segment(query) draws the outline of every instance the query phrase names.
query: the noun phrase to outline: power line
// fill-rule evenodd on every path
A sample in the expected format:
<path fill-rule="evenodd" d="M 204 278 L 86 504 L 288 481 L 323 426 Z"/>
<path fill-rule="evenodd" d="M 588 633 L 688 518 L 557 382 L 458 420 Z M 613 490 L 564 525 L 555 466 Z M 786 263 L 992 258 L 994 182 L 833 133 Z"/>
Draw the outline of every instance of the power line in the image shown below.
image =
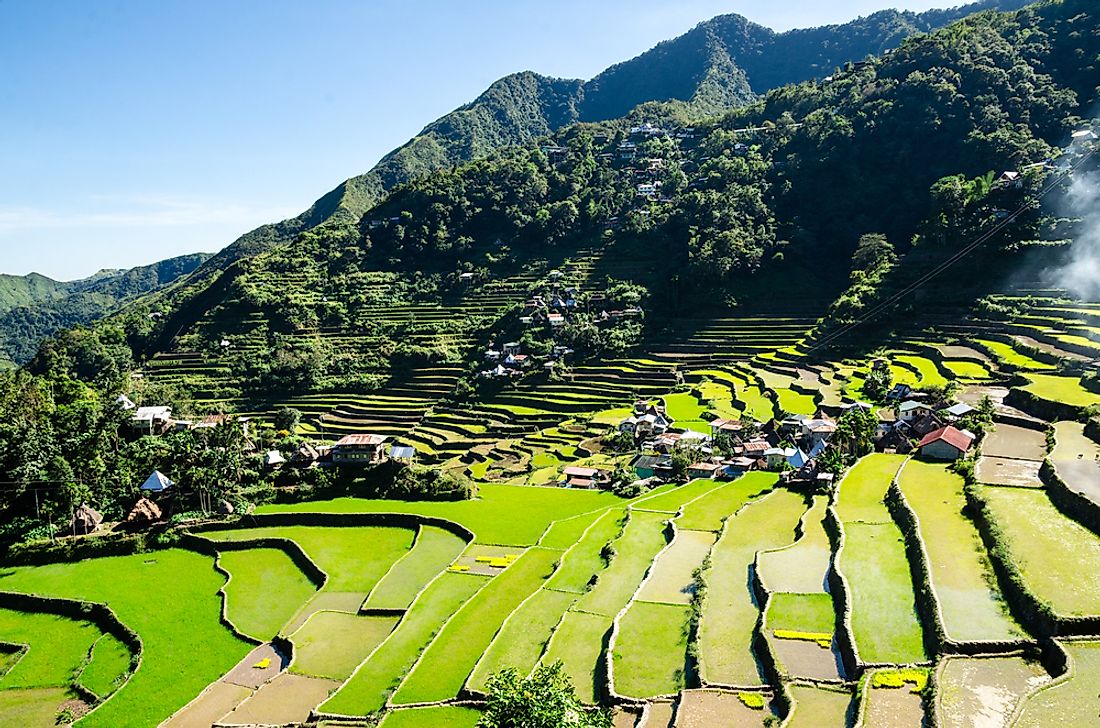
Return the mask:
<path fill-rule="evenodd" d="M 941 274 L 995 236 L 1060 185 L 1094 155 L 1096 151 L 1088 151 L 1079 161 L 1056 178 L 1043 189 L 1025 201 L 1020 207 L 998 222 L 995 226 L 912 283 L 906 286 L 872 308 L 855 321 L 845 325 L 822 338 L 802 354 L 803 358 L 835 341 L 894 305 L 907 296 Z"/>

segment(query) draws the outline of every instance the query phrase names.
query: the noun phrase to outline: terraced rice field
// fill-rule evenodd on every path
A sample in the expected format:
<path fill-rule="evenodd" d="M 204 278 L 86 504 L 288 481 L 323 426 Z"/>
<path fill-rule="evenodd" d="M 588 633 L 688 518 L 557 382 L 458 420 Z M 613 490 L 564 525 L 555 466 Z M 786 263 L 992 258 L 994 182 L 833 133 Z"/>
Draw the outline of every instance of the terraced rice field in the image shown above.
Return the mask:
<path fill-rule="evenodd" d="M 1095 502 L 1100 502 L 1100 446 L 1084 434 L 1084 426 L 1079 423 L 1069 422 L 1059 422 L 1054 424 L 1055 430 L 1055 447 L 1050 456 L 1051 461 L 1059 477 L 1072 489 L 1083 494 Z"/>
<path fill-rule="evenodd" d="M 1090 641 L 1067 641 L 1062 644 L 1070 656 L 1071 670 L 1066 676 L 1041 687 L 1025 698 L 1022 711 L 1016 721 L 1012 724 L 1014 728 L 1052 728 L 1056 726 L 1085 725 L 1082 721 L 1100 715 L 1100 642 Z"/>
<path fill-rule="evenodd" d="M 1007 728 L 1015 709 L 1028 694 L 1051 679 L 1038 663 L 1019 656 L 993 656 L 978 658 L 951 656 L 943 660 L 939 669 L 938 687 L 935 703 L 935 712 L 940 724 L 945 728 L 968 728 L 974 725 L 988 726 L 992 728 Z"/>
<path fill-rule="evenodd" d="M 1043 490 L 986 486 L 981 489 L 981 497 L 987 502 L 990 516 L 1004 534 L 1011 560 L 1020 571 L 1029 589 L 1042 601 L 1050 605 L 1057 614 L 1065 616 L 1100 615 L 1100 538 L 1057 510 Z"/>
<path fill-rule="evenodd" d="M 932 585 L 943 619 L 948 638 L 957 642 L 980 641 L 1005 641 L 1025 637 L 1024 631 L 1011 615 L 996 583 L 992 567 L 975 526 L 964 514 L 966 504 L 961 477 L 948 471 L 946 465 L 909 461 L 899 475 L 899 484 L 907 501 L 919 520 L 919 534 L 929 559 Z"/>
<path fill-rule="evenodd" d="M 1081 384 L 1080 378 L 1076 377 L 1030 373 L 1025 375 L 1031 383 L 1022 388 L 1043 400 L 1062 403 L 1075 407 L 1085 408 L 1100 404 L 1100 395 L 1096 394 L 1085 389 Z"/>
<path fill-rule="evenodd" d="M 817 728 L 821 726 L 845 726 L 852 702 L 852 694 L 846 690 L 810 685 L 793 684 L 790 688 L 794 702 L 794 709 L 786 724 L 787 728 Z"/>
<path fill-rule="evenodd" d="M 920 662 L 926 659 L 922 629 L 917 616 L 913 586 L 900 530 L 893 522 L 882 499 L 903 458 L 899 456 L 869 455 L 851 469 L 840 485 L 837 508 L 844 529 L 844 543 L 838 564 L 851 592 L 852 612 L 851 624 L 860 658 L 865 662 L 902 664 Z"/>
<path fill-rule="evenodd" d="M 699 639 L 699 657 L 701 677 L 706 684 L 753 686 L 762 684 L 759 667 L 751 648 L 753 630 L 760 614 L 749 587 L 750 570 L 757 550 L 784 546 L 794 541 L 796 525 L 806 509 L 803 498 L 785 490 L 778 490 L 745 506 L 727 521 L 711 556 L 711 567 L 703 573 L 708 588 L 701 621 Z"/>
<path fill-rule="evenodd" d="M 152 554 L 94 559 L 71 563 L 6 569 L 0 576 L 0 589 L 35 593 L 75 599 L 89 599 L 109 604 L 124 623 L 142 635 L 144 646 L 141 666 L 115 696 L 83 720 L 81 726 L 113 728 L 122 725 L 154 725 L 165 719 L 238 662 L 252 647 L 234 636 L 218 621 L 222 603 L 217 593 L 226 579 L 214 570 L 212 559 L 181 550 L 164 550 Z"/>
<path fill-rule="evenodd" d="M 226 551 L 219 556 L 219 565 L 230 573 L 230 580 L 226 587 L 226 613 L 232 623 L 244 633 L 261 640 L 266 640 L 276 636 L 292 617 L 314 594 L 315 588 L 284 551 L 272 548 L 258 548 L 239 551 Z"/>

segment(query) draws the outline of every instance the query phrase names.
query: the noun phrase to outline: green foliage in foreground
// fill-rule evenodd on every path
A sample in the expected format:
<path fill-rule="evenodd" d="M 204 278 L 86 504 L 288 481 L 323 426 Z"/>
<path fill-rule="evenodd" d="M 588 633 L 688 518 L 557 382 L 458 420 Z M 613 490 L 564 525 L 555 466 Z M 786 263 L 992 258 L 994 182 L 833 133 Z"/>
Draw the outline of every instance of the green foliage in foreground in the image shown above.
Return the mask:
<path fill-rule="evenodd" d="M 478 724 L 478 728 L 612 728 L 611 716 L 608 711 L 586 709 L 578 699 L 571 682 L 563 670 L 562 664 L 558 662 L 552 665 L 540 665 L 530 677 L 523 678 L 514 668 L 508 668 L 491 677 L 488 682 L 489 696 L 485 713 Z"/>

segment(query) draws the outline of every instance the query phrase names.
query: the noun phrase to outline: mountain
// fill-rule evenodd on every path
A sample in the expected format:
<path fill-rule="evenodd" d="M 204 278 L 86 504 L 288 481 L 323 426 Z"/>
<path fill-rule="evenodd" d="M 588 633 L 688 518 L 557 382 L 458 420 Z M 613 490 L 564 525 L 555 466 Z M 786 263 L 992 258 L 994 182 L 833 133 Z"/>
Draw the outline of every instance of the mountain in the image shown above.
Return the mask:
<path fill-rule="evenodd" d="M 611 67 L 588 81 L 550 78 L 528 71 L 503 77 L 472 102 L 427 125 L 416 137 L 387 155 L 368 173 L 348 179 L 297 217 L 250 231 L 218 254 L 203 268 L 207 276 L 238 260 L 282 242 L 331 220 L 341 222 L 358 218 L 395 186 L 457 163 L 483 157 L 500 148 L 530 141 L 580 121 L 592 122 L 624 117 L 635 107 L 648 102 L 680 101 L 695 115 L 713 114 L 747 104 L 761 94 L 784 85 L 826 76 L 843 63 L 879 54 L 917 33 L 927 32 L 979 11 L 1019 9 L 1032 0 L 984 0 L 955 8 L 918 13 L 886 10 L 843 24 L 778 33 L 738 15 L 724 15 L 702 23 L 683 35 L 660 44 L 637 57 Z"/>
<path fill-rule="evenodd" d="M 90 323 L 115 310 L 121 304 L 143 294 L 160 289 L 192 273 L 209 258 L 209 254 L 191 254 L 128 270 L 103 270 L 88 278 L 69 282 L 59 282 L 36 273 L 25 276 L 0 275 L 0 366 L 25 363 L 33 356 L 42 340 L 65 328 Z"/>
<path fill-rule="evenodd" d="M 683 361 L 678 352 L 709 357 L 709 345 L 738 335 L 711 334 L 704 346 L 685 334 L 737 316 L 762 321 L 769 331 L 814 322 L 833 309 L 849 317 L 873 300 L 876 286 L 899 289 L 954 255 L 964 240 L 989 239 L 932 299 L 937 310 L 958 313 L 986 294 L 1036 250 L 1052 262 L 1061 254 L 1064 229 L 1028 197 L 1048 182 L 1049 166 L 1097 99 L 1100 40 L 1097 11 L 1082 0 L 1042 3 L 1015 13 L 984 13 L 902 43 L 895 51 L 831 74 L 829 79 L 781 87 L 748 106 L 706 119 L 679 120 L 666 106 L 633 112 L 631 118 L 568 126 L 546 138 L 403 184 L 358 220 L 345 208 L 346 223 L 322 225 L 284 244 L 242 260 L 186 300 L 154 293 L 126 307 L 92 334 L 112 343 L 124 337 L 144 371 L 145 397 L 261 412 L 287 402 L 350 427 L 369 428 L 415 421 L 438 398 L 492 398 L 495 384 L 478 377 L 478 349 L 491 343 L 513 341 L 536 353 L 564 345 L 582 365 L 639 352 L 645 361 Z M 547 336 L 518 325 L 519 312 L 555 269 L 600 303 L 592 316 L 642 310 L 645 322 L 581 317 Z M 76 373 L 102 371 L 100 343 L 69 333 L 34 362 L 36 371 L 62 364 Z M 992 185 L 990 173 L 1029 168 L 1036 170 L 1010 186 Z M 125 351 L 118 372 L 134 365 Z M 863 241 L 884 241 L 870 254 Z M 766 347 L 775 339 L 754 334 Z"/>

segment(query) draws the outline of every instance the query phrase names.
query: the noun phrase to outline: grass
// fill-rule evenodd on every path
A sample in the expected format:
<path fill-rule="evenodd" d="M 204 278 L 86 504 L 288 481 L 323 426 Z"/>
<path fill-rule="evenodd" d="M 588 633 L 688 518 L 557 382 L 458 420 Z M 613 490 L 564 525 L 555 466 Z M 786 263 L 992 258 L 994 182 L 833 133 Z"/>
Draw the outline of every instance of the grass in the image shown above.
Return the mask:
<path fill-rule="evenodd" d="M 329 577 L 324 587 L 327 592 L 369 592 L 396 561 L 411 548 L 415 532 L 409 529 L 385 527 L 341 527 L 277 526 L 205 533 L 211 540 L 247 541 L 259 538 L 284 538 L 296 542 Z"/>
<path fill-rule="evenodd" d="M 0 680 L 0 690 L 49 687 L 69 687 L 92 646 L 102 634 L 92 623 L 73 620 L 55 615 L 0 609 L 0 641 L 26 645 L 30 648 Z"/>
<path fill-rule="evenodd" d="M 1084 717 L 1100 715 L 1100 642 L 1067 642 L 1062 644 L 1071 656 L 1074 672 L 1068 680 L 1036 692 L 1025 700 L 1023 710 L 1014 727 L 1019 728 L 1057 728 L 1062 726 L 1081 725 Z"/>
<path fill-rule="evenodd" d="M 535 488 L 520 486 L 486 484 L 479 487 L 479 496 L 476 500 L 451 502 L 414 502 L 349 498 L 285 505 L 268 505 L 256 510 L 261 513 L 286 512 L 361 513 L 404 513 L 442 518 L 461 524 L 475 533 L 480 543 L 527 546 L 537 542 L 550 523 L 622 503 L 621 499 L 608 492 L 553 488 Z"/>
<path fill-rule="evenodd" d="M 871 524 L 854 522 L 844 524 L 845 542 L 840 561 L 840 568 L 849 585 L 852 607 L 851 625 L 856 644 L 862 661 L 903 664 L 926 660 L 922 637 L 922 630 L 916 612 L 914 592 L 901 533 L 894 524 Z"/>
<path fill-rule="evenodd" d="M 147 554 L 95 559 L 77 562 L 7 569 L 0 577 L 0 589 L 52 595 L 108 603 L 126 625 L 138 632 L 144 642 L 142 664 L 131 679 L 111 699 L 81 721 L 80 726 L 112 728 L 123 725 L 156 725 L 177 710 L 244 657 L 252 646 L 234 637 L 219 621 L 221 602 L 218 592 L 225 578 L 214 570 L 212 559 L 191 552 L 174 549 Z"/>
<path fill-rule="evenodd" d="M 355 669 L 392 631 L 397 621 L 395 617 L 376 617 L 333 611 L 318 611 L 312 615 L 304 625 L 292 635 L 294 646 L 294 661 L 290 668 L 293 672 L 304 675 L 339 680 L 346 680 Z"/>
<path fill-rule="evenodd" d="M 764 551 L 759 554 L 757 565 L 759 575 L 767 588 L 773 592 L 811 593 L 824 591 L 826 574 L 829 568 L 831 556 L 831 547 L 823 525 L 823 521 L 828 500 L 827 496 L 814 496 L 813 504 L 802 519 L 803 534 L 794 545 L 774 551 Z"/>
<path fill-rule="evenodd" d="M 613 618 L 629 601 L 657 553 L 664 548 L 667 542 L 664 534 L 666 517 L 662 513 L 632 512 L 621 537 L 612 543 L 615 554 L 609 567 L 602 573 L 595 587 L 578 602 L 577 609 Z"/>
<path fill-rule="evenodd" d="M 521 674 L 526 674 L 535 667 L 556 626 L 560 623 L 565 613 L 577 599 L 577 595 L 544 588 L 535 593 L 531 598 L 514 611 L 479 662 L 468 683 L 472 689 L 483 691 L 490 676 L 509 666 L 517 668 Z"/>
<path fill-rule="evenodd" d="M 1003 530 L 1012 559 L 1020 570 L 1028 586 L 1039 599 L 1049 604 L 1059 615 L 1100 615 L 1100 538 L 1057 510 L 1043 490 L 986 486 L 980 491 L 988 503 L 993 518 Z"/>
<path fill-rule="evenodd" d="M 779 476 L 771 473 L 751 472 L 738 479 L 713 490 L 687 505 L 683 509 L 683 513 L 677 520 L 677 526 L 682 529 L 719 531 L 725 519 L 734 513 L 749 500 L 774 487 Z"/>
<path fill-rule="evenodd" d="M 604 513 L 563 557 L 561 564 L 547 583 L 546 587 L 580 594 L 587 590 L 593 578 L 605 568 L 604 552 L 605 546 L 613 541 L 622 530 L 626 514 L 618 508 Z"/>
<path fill-rule="evenodd" d="M 664 399 L 667 413 L 678 425 L 681 421 L 700 421 L 707 408 L 691 393 L 684 392 L 665 395 Z"/>
<path fill-rule="evenodd" d="M 1024 632 L 1012 617 L 997 586 L 991 564 L 975 526 L 963 513 L 966 506 L 962 477 L 949 471 L 946 465 L 910 461 L 901 472 L 899 482 L 908 502 L 920 521 L 920 535 L 929 558 L 933 588 L 938 599 L 948 637 L 957 641 L 1010 640 L 1024 637 Z"/>
<path fill-rule="evenodd" d="M 451 699 L 457 695 L 479 659 L 508 615 L 549 576 L 554 563 L 561 556 L 559 551 L 532 547 L 462 607 L 447 623 L 429 646 L 394 696 L 394 703 L 405 704 Z"/>
<path fill-rule="evenodd" d="M 640 602 L 633 602 L 621 620 L 613 651 L 614 689 L 619 694 L 636 698 L 654 697 L 677 692 L 684 687 L 687 650 L 687 637 L 690 608 L 686 606 Z"/>
<path fill-rule="evenodd" d="M 1018 352 L 1011 345 L 998 341 L 978 338 L 975 342 L 988 350 L 996 360 L 1005 364 L 1025 370 L 1039 371 L 1055 369 L 1054 365 L 1039 361 Z"/>
<path fill-rule="evenodd" d="M 774 390 L 777 396 L 779 407 L 782 411 L 791 414 L 800 414 L 813 416 L 817 410 L 817 405 L 813 396 L 805 394 L 786 388 L 780 388 Z"/>
<path fill-rule="evenodd" d="M 722 482 L 710 479 L 696 479 L 666 492 L 648 498 L 644 498 L 636 502 L 636 507 L 645 510 L 660 511 L 668 513 L 675 513 L 696 499 L 722 487 Z"/>
<path fill-rule="evenodd" d="M 93 646 L 91 659 L 79 675 L 78 681 L 82 686 L 101 698 L 105 698 L 114 692 L 121 684 L 130 668 L 131 662 L 131 651 L 120 641 L 112 635 L 104 634 Z"/>
<path fill-rule="evenodd" d="M 491 580 L 487 577 L 461 574 L 445 573 L 432 582 L 410 608 L 402 620 L 380 649 L 375 651 L 339 691 L 322 706 L 324 711 L 347 715 L 366 716 L 383 708 L 388 694 L 394 689 L 401 678 L 408 673 L 419 655 L 450 616 L 456 612 Z"/>
<path fill-rule="evenodd" d="M 466 542 L 449 531 L 433 526 L 421 526 L 413 548 L 399 560 L 374 588 L 365 604 L 367 608 L 384 609 L 406 609 L 419 591 L 456 559 L 466 547 Z"/>
<path fill-rule="evenodd" d="M 256 548 L 242 551 L 225 551 L 220 554 L 218 563 L 232 575 L 226 586 L 226 613 L 232 623 L 244 633 L 261 640 L 266 640 L 276 636 L 296 612 L 315 592 L 315 588 L 284 551 L 273 548 Z"/>
<path fill-rule="evenodd" d="M 708 531 L 677 530 L 673 541 L 655 560 L 644 586 L 640 590 L 636 597 L 641 600 L 686 605 L 691 603 L 694 595 L 695 572 L 702 566 L 716 540 L 716 533 Z"/>
<path fill-rule="evenodd" d="M 1041 399 L 1063 403 L 1075 407 L 1088 407 L 1100 404 L 1100 396 L 1083 388 L 1079 377 L 1063 376 L 1031 373 L 1023 375 L 1031 382 L 1022 389 L 1033 394 Z"/>
<path fill-rule="evenodd" d="M 794 709 L 786 724 L 786 728 L 818 728 L 822 726 L 842 726 L 847 724 L 847 714 L 853 695 L 845 690 L 810 685 L 792 684 L 789 688 L 794 700 Z"/>
<path fill-rule="evenodd" d="M 599 672 L 597 665 L 602 655 L 604 640 L 612 625 L 612 617 L 585 612 L 571 611 L 565 614 L 562 622 L 555 631 L 541 662 L 548 664 L 561 661 L 565 672 L 572 680 L 579 698 L 588 705 L 598 702 L 599 694 L 596 683 Z"/>
<path fill-rule="evenodd" d="M 831 634 L 834 630 L 836 617 L 831 595 L 823 593 L 796 594 L 790 593 L 774 593 L 768 605 L 768 626 L 772 629 Z"/>
<path fill-rule="evenodd" d="M 435 728 L 439 726 L 448 726 L 452 728 L 475 728 L 481 716 L 480 712 L 474 709 L 458 706 L 438 706 L 434 707 L 404 709 L 388 712 L 379 728 Z"/>
<path fill-rule="evenodd" d="M 987 380 L 991 378 L 991 374 L 988 369 L 980 363 L 962 360 L 946 360 L 942 363 L 955 377 L 960 379 L 981 380 Z"/>
<path fill-rule="evenodd" d="M 906 458 L 901 455 L 873 454 L 863 458 L 846 474 L 841 483 L 836 509 L 838 515 L 843 522 L 892 523 L 891 517 L 883 501 L 891 482 Z"/>
<path fill-rule="evenodd" d="M 722 534 L 711 554 L 711 567 L 704 573 L 708 590 L 704 605 L 699 637 L 699 654 L 701 673 L 705 681 L 733 685 L 760 684 L 761 678 L 751 648 L 752 635 L 759 613 L 748 586 L 749 570 L 757 550 L 783 546 L 793 541 L 796 524 L 806 508 L 801 497 L 787 490 L 777 490 L 741 509 L 738 514 L 727 521 Z"/>

